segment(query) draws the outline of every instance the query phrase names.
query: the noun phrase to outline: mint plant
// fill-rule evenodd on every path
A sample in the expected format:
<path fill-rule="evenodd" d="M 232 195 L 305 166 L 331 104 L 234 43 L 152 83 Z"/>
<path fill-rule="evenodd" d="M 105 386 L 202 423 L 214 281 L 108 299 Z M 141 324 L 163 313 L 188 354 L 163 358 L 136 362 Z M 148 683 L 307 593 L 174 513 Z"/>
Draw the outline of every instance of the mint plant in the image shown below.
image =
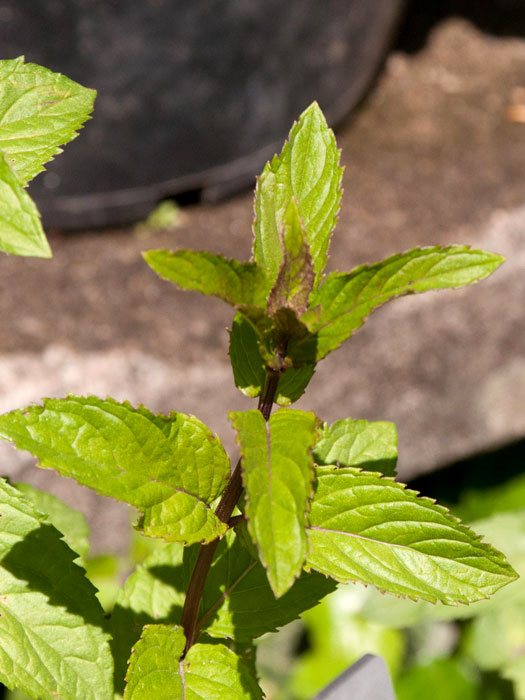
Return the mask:
<path fill-rule="evenodd" d="M 500 256 L 462 246 L 419 248 L 349 272 L 325 274 L 330 237 L 340 204 L 342 171 L 334 136 L 315 102 L 301 115 L 281 153 L 266 166 L 256 185 L 253 259 L 246 263 L 205 252 L 156 250 L 145 254 L 146 262 L 164 278 L 185 289 L 220 297 L 235 309 L 230 336 L 230 356 L 236 387 L 259 402 L 257 409 L 230 413 L 241 457 L 232 464 L 218 437 L 196 417 L 174 412 L 166 416 L 108 398 L 67 396 L 0 415 L 0 437 L 35 455 L 41 468 L 52 468 L 103 495 L 126 502 L 139 510 L 138 531 L 165 542 L 127 580 L 107 621 L 75 551 L 75 537 L 69 533 L 70 547 L 25 493 L 0 483 L 0 679 L 36 698 L 155 700 L 161 698 L 252 699 L 262 698 L 255 670 L 255 639 L 282 626 L 316 604 L 340 582 L 358 581 L 400 596 L 448 604 L 469 603 L 485 598 L 517 577 L 503 555 L 484 542 L 443 507 L 395 482 L 396 434 L 392 423 L 344 419 L 329 425 L 310 412 L 287 407 L 302 395 L 319 361 L 349 338 L 375 308 L 398 295 L 466 285 L 489 275 L 503 262 Z M 68 538 L 69 518 L 54 521 Z"/>

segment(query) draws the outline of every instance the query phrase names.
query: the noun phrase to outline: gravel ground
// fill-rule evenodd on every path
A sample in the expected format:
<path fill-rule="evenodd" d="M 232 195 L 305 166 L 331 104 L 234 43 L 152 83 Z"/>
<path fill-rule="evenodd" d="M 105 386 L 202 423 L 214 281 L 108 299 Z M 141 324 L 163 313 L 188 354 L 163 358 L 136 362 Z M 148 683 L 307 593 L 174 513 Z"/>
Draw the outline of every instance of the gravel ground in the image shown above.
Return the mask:
<path fill-rule="evenodd" d="M 410 33 L 389 59 L 368 100 L 337 132 L 345 166 L 343 207 L 331 251 L 331 268 L 344 270 L 418 245 L 467 243 L 507 255 L 507 263 L 490 279 L 470 288 L 397 300 L 378 311 L 352 341 L 320 364 L 307 394 L 297 406 L 311 408 L 328 421 L 348 416 L 396 421 L 400 438 L 400 476 L 405 479 L 465 456 L 522 437 L 525 430 L 525 323 L 523 308 L 525 273 L 525 39 L 487 31 L 461 17 L 446 17 L 411 45 Z M 177 291 L 157 278 L 142 261 L 140 251 L 158 247 L 207 249 L 243 259 L 250 257 L 252 209 L 252 193 L 244 193 L 222 204 L 185 207 L 182 225 L 171 231 L 140 233 L 128 230 L 66 234 L 50 232 L 53 261 L 0 258 L 0 303 L 3 322 L 0 328 L 0 408 L 3 412 L 48 396 L 61 396 L 68 392 L 125 398 L 163 412 L 173 409 L 196 414 L 218 432 L 229 450 L 235 451 L 233 436 L 226 419 L 227 411 L 254 406 L 233 388 L 226 349 L 231 311 L 219 301 Z M 31 458 L 2 445 L 2 473 L 53 491 L 86 512 L 94 532 L 94 546 L 99 551 L 125 548 L 129 510 L 35 467 Z"/>

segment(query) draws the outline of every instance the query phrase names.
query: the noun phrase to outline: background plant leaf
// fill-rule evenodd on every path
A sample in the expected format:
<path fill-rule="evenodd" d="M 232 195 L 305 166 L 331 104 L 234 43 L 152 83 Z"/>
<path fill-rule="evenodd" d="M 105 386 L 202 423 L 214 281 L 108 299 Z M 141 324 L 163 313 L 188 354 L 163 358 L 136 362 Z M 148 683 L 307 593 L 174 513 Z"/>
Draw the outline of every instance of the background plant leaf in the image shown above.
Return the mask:
<path fill-rule="evenodd" d="M 382 657 L 392 675 L 396 674 L 402 664 L 404 655 L 404 645 L 401 632 L 376 624 L 369 623 L 354 616 L 348 600 L 348 586 L 339 586 L 337 591 L 323 599 L 320 605 L 305 612 L 302 618 L 309 647 L 298 657 L 293 665 L 290 679 L 286 685 L 294 700 L 309 700 L 361 658 L 366 653 L 376 654 Z"/>
<path fill-rule="evenodd" d="M 262 694 L 254 678 L 235 653 L 223 645 L 196 644 L 192 646 L 183 661 L 179 660 L 185 645 L 185 640 L 182 628 L 176 626 L 160 625 L 148 625 L 144 629 L 141 639 L 133 649 L 127 676 L 127 684 L 124 696 L 125 700 L 184 700 L 188 698 L 202 698 L 208 700 L 260 700 Z"/>
<path fill-rule="evenodd" d="M 34 203 L 9 165 L 4 154 L 0 153 L 0 250 L 11 254 L 47 258 L 51 257 L 51 251 L 43 230 L 39 213 Z"/>
<path fill-rule="evenodd" d="M 342 582 L 359 581 L 372 584 L 384 591 L 435 602 L 439 600 L 448 604 L 473 602 L 487 597 L 518 576 L 502 554 L 485 543 L 445 509 L 388 478 L 380 475 L 351 468 L 320 467 L 316 469 L 317 487 L 310 513 L 308 568 L 313 568 Z"/>
<path fill-rule="evenodd" d="M 361 266 L 348 273 L 333 273 L 328 275 L 320 289 L 311 294 L 310 311 L 303 315 L 302 319 L 312 333 L 316 334 L 316 358 L 317 362 L 338 347 L 358 329 L 373 310 L 389 300 L 402 295 L 440 289 L 461 287 L 486 277 L 499 267 L 504 260 L 501 256 L 480 250 L 472 250 L 467 246 L 456 245 L 447 247 L 438 246 L 414 249 L 402 254 L 398 254 L 372 265 Z M 308 342 L 298 340 L 289 350 L 290 355 L 298 360 L 305 354 L 310 359 Z"/>
<path fill-rule="evenodd" d="M 21 483 L 13 484 L 33 506 L 44 514 L 49 522 L 62 534 L 67 545 L 82 558 L 88 555 L 89 548 L 89 528 L 84 515 L 80 512 L 62 502 L 55 496 L 37 489 L 29 484 Z"/>
<path fill-rule="evenodd" d="M 169 416 L 155 415 L 143 407 L 135 409 L 128 403 L 119 403 L 111 399 L 103 400 L 93 396 L 86 398 L 70 396 L 65 399 L 46 399 L 42 406 L 32 406 L 0 416 L 0 436 L 13 442 L 17 448 L 27 450 L 38 458 L 42 467 L 53 468 L 102 494 L 134 505 L 144 513 L 140 526 L 147 535 L 171 541 L 193 542 L 210 540 L 224 533 L 226 527 L 214 514 L 209 504 L 220 495 L 230 476 L 229 460 L 219 440 L 195 417 L 173 412 Z"/>
<path fill-rule="evenodd" d="M 173 252 L 165 250 L 152 250 L 144 253 L 144 258 L 150 267 L 161 277 L 176 284 L 182 289 L 198 291 L 203 294 L 216 296 L 235 307 L 244 306 L 251 306 L 263 308 L 266 306 L 266 281 L 264 272 L 252 262 L 244 263 L 207 252 L 199 252 L 188 250 Z"/>
<path fill-rule="evenodd" d="M 85 577 L 83 570 L 72 562 L 77 556 L 62 539 L 62 535 L 14 488 L 1 480 L 0 485 L 0 582 L 0 680 L 9 687 L 17 686 L 34 698 L 54 700 L 58 697 L 68 700 L 111 700 L 113 696 L 113 666 L 104 616 L 93 587 Z"/>
<path fill-rule="evenodd" d="M 353 420 L 348 418 L 334 422 L 331 427 L 327 423 L 323 425 L 313 451 L 314 459 L 319 466 L 335 465 L 343 467 L 358 467 L 364 470 L 380 472 L 388 476 L 394 476 L 397 460 L 397 431 L 394 423 L 381 421 L 371 422 L 364 420 Z"/>
<path fill-rule="evenodd" d="M 302 114 L 294 125 L 280 155 L 275 157 L 265 167 L 257 182 L 255 201 L 254 244 L 254 261 L 267 272 L 270 290 L 277 277 L 283 257 L 279 233 L 286 210 L 291 200 L 295 199 L 301 219 L 305 228 L 318 284 L 326 264 L 330 235 L 336 223 L 341 196 L 341 182 L 343 169 L 339 167 L 339 154 L 333 133 L 328 127 L 319 106 L 314 102 Z"/>
<path fill-rule="evenodd" d="M 276 597 L 283 595 L 290 587 L 299 574 L 306 554 L 307 543 L 305 531 L 307 503 L 311 492 L 312 466 L 311 448 L 315 442 L 317 419 L 314 414 L 290 409 L 279 409 L 266 423 L 259 411 L 237 412 L 231 413 L 230 417 L 237 434 L 242 461 L 243 479 L 246 490 L 246 512 L 250 535 L 258 547 L 261 559 L 267 569 L 269 582 Z"/>
<path fill-rule="evenodd" d="M 480 698 L 477 680 L 471 669 L 460 660 L 452 659 L 436 659 L 428 663 L 411 668 L 397 681 L 395 689 L 397 700 L 410 700 L 423 697 L 433 700 L 444 698 L 448 700 L 476 700 Z"/>
<path fill-rule="evenodd" d="M 74 139 L 92 110 L 96 92 L 83 87 L 66 77 L 38 65 L 24 62 L 24 57 L 0 61 L 0 150 L 4 152 L 10 165 L 16 173 L 21 183 L 25 184 L 43 170 L 43 165 L 62 150 L 60 146 Z"/>

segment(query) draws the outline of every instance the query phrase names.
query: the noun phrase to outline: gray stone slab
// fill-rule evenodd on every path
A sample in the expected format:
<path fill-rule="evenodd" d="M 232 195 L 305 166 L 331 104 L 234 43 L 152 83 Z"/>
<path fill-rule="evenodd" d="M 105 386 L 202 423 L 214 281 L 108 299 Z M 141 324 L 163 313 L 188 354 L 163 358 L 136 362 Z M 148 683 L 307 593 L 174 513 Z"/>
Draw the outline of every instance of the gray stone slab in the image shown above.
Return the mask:
<path fill-rule="evenodd" d="M 315 700 L 395 700 L 395 695 L 389 673 L 382 658 L 371 654 L 367 654 L 354 664 L 334 681 L 324 690 L 313 699 Z"/>

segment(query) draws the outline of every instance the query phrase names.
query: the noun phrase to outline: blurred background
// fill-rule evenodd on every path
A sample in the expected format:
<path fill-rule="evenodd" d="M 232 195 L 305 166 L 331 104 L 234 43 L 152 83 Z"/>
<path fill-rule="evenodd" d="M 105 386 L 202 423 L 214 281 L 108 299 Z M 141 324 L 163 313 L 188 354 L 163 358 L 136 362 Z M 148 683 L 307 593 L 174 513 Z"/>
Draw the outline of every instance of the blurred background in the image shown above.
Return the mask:
<path fill-rule="evenodd" d="M 282 143 L 295 117 L 316 98 L 335 128 L 345 168 L 343 205 L 331 248 L 330 269 L 348 269 L 418 245 L 466 243 L 505 255 L 508 260 L 493 277 L 471 288 L 397 300 L 378 311 L 350 342 L 320 365 L 299 407 L 311 409 L 328 422 L 347 416 L 396 422 L 399 434 L 399 477 L 427 495 L 439 498 L 507 554 L 514 567 L 525 574 L 525 6 L 523 0 L 402 2 L 397 0 L 306 2 L 203 2 L 59 0 L 0 0 L 0 39 L 3 59 L 24 56 L 99 90 L 94 115 L 80 135 L 29 188 L 42 209 L 54 256 L 51 261 L 0 258 L 0 411 L 6 411 L 49 396 L 96 393 L 147 405 L 151 410 L 192 412 L 213 428 L 233 454 L 236 448 L 226 412 L 254 406 L 234 388 L 227 353 L 231 311 L 219 301 L 181 292 L 156 277 L 139 255 L 152 247 L 205 249 L 242 259 L 250 258 L 254 176 Z M 260 670 L 268 696 L 276 700 L 309 698 L 365 652 L 380 653 L 390 666 L 399 700 L 426 697 L 496 700 L 525 697 L 525 585 L 518 580 L 485 604 L 450 610 L 386 597 L 359 586 L 344 587 L 301 620 L 260 642 Z M 130 534 L 130 511 L 48 472 L 36 470 L 30 457 L 1 444 L 2 474 L 52 492 L 84 512 L 91 528 L 92 573 L 110 609 L 117 583 L 148 547 Z"/>

